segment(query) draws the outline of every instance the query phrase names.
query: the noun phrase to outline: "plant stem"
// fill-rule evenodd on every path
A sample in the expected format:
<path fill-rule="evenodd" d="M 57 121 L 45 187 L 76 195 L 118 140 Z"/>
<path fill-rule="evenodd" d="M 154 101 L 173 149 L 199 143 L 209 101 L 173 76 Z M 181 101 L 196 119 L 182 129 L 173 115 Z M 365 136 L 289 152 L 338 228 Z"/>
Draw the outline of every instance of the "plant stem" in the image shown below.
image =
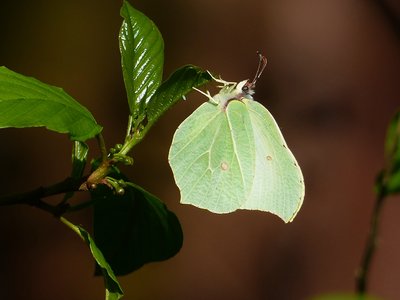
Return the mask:
<path fill-rule="evenodd" d="M 41 199 L 51 196 L 79 190 L 80 185 L 86 180 L 86 178 L 74 179 L 69 177 L 64 180 L 48 187 L 40 187 L 34 190 L 28 192 L 9 195 L 7 195 L 0 197 L 0 206 L 4 206 L 20 204 L 25 204 L 36 207 L 45 211 L 49 212 L 54 215 L 58 216 L 64 213 L 68 208 L 68 204 L 64 203 L 60 205 L 52 205 L 45 202 Z"/>
<path fill-rule="evenodd" d="M 148 123 L 141 131 L 133 134 L 131 136 L 127 136 L 125 140 L 124 144 L 122 148 L 118 153 L 120 155 L 127 155 L 132 149 L 135 146 L 140 142 L 142 141 L 144 137 L 147 133 L 152 125 L 152 123 Z"/>
<path fill-rule="evenodd" d="M 131 138 L 133 122 L 133 118 L 131 114 L 130 114 L 128 119 L 128 123 L 127 130 L 125 138 L 125 143 Z"/>
<path fill-rule="evenodd" d="M 63 217 L 61 217 L 59 218 L 61 222 L 71 229 L 80 236 L 82 240 L 84 240 L 79 231 L 77 227 L 78 226 L 76 226 L 70 222 L 65 218 Z"/>
<path fill-rule="evenodd" d="M 88 207 L 92 205 L 96 201 L 92 200 L 90 200 L 73 206 L 71 205 L 69 206 L 68 211 L 69 212 L 78 211 Z"/>
<path fill-rule="evenodd" d="M 359 296 L 364 296 L 367 291 L 367 284 L 370 267 L 374 256 L 377 244 L 377 240 L 378 232 L 380 217 L 385 198 L 382 194 L 377 196 L 372 215 L 371 220 L 370 229 L 367 241 L 365 246 L 364 251 L 363 257 L 356 277 L 356 291 Z"/>
<path fill-rule="evenodd" d="M 126 155 L 130 152 L 133 147 L 141 141 L 141 139 L 133 138 L 129 139 L 127 139 L 127 140 L 124 144 L 120 151 L 117 153 L 120 155 Z"/>
<path fill-rule="evenodd" d="M 98 142 L 101 153 L 102 162 L 106 161 L 107 159 L 107 149 L 105 143 L 104 138 L 101 133 L 97 135 L 96 134 L 96 138 Z"/>

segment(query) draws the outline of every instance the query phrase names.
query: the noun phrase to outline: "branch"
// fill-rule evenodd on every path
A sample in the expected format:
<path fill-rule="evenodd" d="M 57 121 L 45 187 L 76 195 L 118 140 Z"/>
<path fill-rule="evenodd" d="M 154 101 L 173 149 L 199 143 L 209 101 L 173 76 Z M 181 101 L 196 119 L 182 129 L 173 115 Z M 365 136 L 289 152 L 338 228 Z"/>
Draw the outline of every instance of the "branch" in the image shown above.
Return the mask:
<path fill-rule="evenodd" d="M 43 210 L 51 213 L 56 216 L 60 216 L 68 210 L 69 204 L 63 203 L 60 205 L 52 205 L 45 202 L 41 199 L 51 196 L 70 192 L 79 191 L 79 187 L 86 179 L 87 177 L 76 179 L 69 177 L 64 180 L 48 187 L 40 187 L 34 190 L 28 192 L 9 195 L 7 195 L 0 197 L 0 206 L 6 206 L 20 204 L 25 204 L 36 207 Z"/>

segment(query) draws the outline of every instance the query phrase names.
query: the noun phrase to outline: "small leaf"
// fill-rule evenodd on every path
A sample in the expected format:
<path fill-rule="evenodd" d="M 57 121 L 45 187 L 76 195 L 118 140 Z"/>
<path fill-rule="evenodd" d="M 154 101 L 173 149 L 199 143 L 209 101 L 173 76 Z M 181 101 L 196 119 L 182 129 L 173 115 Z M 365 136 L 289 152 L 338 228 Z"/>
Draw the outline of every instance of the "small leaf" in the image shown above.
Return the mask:
<path fill-rule="evenodd" d="M 88 145 L 86 143 L 78 141 L 75 141 L 73 145 L 72 158 L 72 170 L 71 177 L 75 178 L 80 178 L 83 174 L 85 166 L 87 161 L 87 157 L 89 149 Z"/>
<path fill-rule="evenodd" d="M 385 153 L 386 165 L 383 178 L 382 179 L 384 183 L 383 187 L 385 192 L 387 195 L 391 194 L 400 193 L 400 111 L 395 114 L 389 125 L 386 137 L 385 148 Z"/>
<path fill-rule="evenodd" d="M 195 87 L 198 87 L 207 83 L 212 79 L 208 72 L 206 72 L 195 66 L 190 65 L 186 65 L 175 71 L 167 80 L 163 82 L 149 102 L 147 108 L 147 115 L 149 123 L 153 123 L 181 98 L 182 98 Z"/>
<path fill-rule="evenodd" d="M 87 157 L 89 148 L 87 144 L 83 142 L 78 141 L 74 141 L 73 145 L 72 154 L 72 168 L 71 177 L 74 179 L 78 179 L 82 177 L 87 160 Z M 64 196 L 63 201 L 65 202 L 69 199 L 75 194 L 72 190 L 71 192 L 67 192 Z"/>
<path fill-rule="evenodd" d="M 5 67 L 0 67 L 0 128 L 14 127 L 18 128 L 31 127 L 40 127 L 44 126 L 48 129 L 61 133 L 68 133 L 72 140 L 84 141 L 97 135 L 103 129 L 96 122 L 90 112 L 61 89 L 56 87 L 45 84 L 36 79 L 24 76 L 10 70 Z"/>
<path fill-rule="evenodd" d="M 387 195 L 392 194 L 396 194 L 400 192 L 400 171 L 396 171 L 398 172 L 395 172 L 388 177 L 385 184 L 385 190 L 387 194 Z"/>
<path fill-rule="evenodd" d="M 160 84 L 162 77 L 164 54 L 164 45 L 162 37 L 157 27 L 149 18 L 139 11 L 135 9 L 125 0 L 121 9 L 121 15 L 124 19 L 120 30 L 119 39 L 123 76 L 127 93 L 131 115 L 135 117 L 143 113 L 145 105 L 155 92 Z"/>
<path fill-rule="evenodd" d="M 390 122 L 387 132 L 385 144 L 385 152 L 386 158 L 398 163 L 400 162 L 400 111 L 394 115 L 394 116 Z"/>
<path fill-rule="evenodd" d="M 73 224 L 61 216 L 60 220 L 80 236 L 86 243 L 89 247 L 91 251 L 92 255 L 100 269 L 103 275 L 105 281 L 106 293 L 106 300 L 117 300 L 123 297 L 123 292 L 115 275 L 113 271 L 100 250 L 96 245 L 94 241 L 89 234 L 85 229 L 79 226 Z"/>
<path fill-rule="evenodd" d="M 96 190 L 92 191 L 92 198 L 95 202 L 94 209 L 94 234 L 96 242 L 114 271 L 116 275 L 124 275 L 135 271 L 146 263 L 165 260 L 175 255 L 181 249 L 183 237 L 180 224 L 176 216 L 171 212 L 167 208 L 158 198 L 139 187 L 131 184 L 125 187 L 125 194 L 122 196 L 115 195 L 107 186 L 99 186 Z M 122 175 L 112 174 L 117 179 L 125 179 Z"/>

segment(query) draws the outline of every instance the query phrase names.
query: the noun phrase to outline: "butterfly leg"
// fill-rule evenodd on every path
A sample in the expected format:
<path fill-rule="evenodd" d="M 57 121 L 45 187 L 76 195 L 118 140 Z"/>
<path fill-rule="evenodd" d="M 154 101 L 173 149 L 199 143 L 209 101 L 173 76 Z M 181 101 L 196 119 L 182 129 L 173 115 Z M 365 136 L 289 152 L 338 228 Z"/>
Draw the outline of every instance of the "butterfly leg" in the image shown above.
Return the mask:
<path fill-rule="evenodd" d="M 214 104 L 218 105 L 218 102 L 213 98 L 208 90 L 207 89 L 206 93 L 194 87 L 193 88 L 193 89 L 200 93 L 206 97 L 207 97 L 210 102 Z"/>
<path fill-rule="evenodd" d="M 219 83 L 223 84 L 223 86 L 219 86 L 217 87 L 222 88 L 228 85 L 234 85 L 237 83 L 235 82 L 229 82 L 222 79 L 221 77 L 217 78 L 212 75 L 210 71 L 207 71 L 207 73 L 211 76 L 213 80 Z"/>

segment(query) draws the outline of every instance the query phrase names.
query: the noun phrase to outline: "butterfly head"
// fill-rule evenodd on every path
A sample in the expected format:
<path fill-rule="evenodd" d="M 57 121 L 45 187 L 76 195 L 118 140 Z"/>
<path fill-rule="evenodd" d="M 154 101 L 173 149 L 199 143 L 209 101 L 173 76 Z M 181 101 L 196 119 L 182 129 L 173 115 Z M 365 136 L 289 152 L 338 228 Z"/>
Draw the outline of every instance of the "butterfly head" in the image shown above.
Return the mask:
<path fill-rule="evenodd" d="M 238 83 L 235 88 L 237 98 L 240 99 L 245 98 L 252 99 L 252 96 L 255 92 L 255 88 L 257 80 L 259 79 L 267 64 L 267 60 L 265 56 L 264 56 L 258 52 L 259 58 L 259 63 L 255 76 L 252 81 L 248 80 L 244 80 Z"/>
<path fill-rule="evenodd" d="M 238 99 L 247 98 L 252 99 L 252 96 L 255 92 L 254 87 L 255 89 L 255 84 L 252 82 L 248 80 L 243 80 L 237 84 L 235 89 L 237 93 L 237 97 Z"/>
<path fill-rule="evenodd" d="M 210 101 L 212 103 L 219 105 L 222 109 L 226 109 L 229 101 L 236 99 L 236 100 L 249 99 L 253 100 L 252 96 L 255 92 L 255 86 L 258 79 L 261 75 L 267 64 L 267 59 L 263 55 L 258 52 L 259 58 L 259 64 L 255 76 L 252 80 L 244 80 L 238 83 L 225 81 L 220 78 L 216 78 L 209 73 L 214 80 L 223 85 L 217 86 L 222 89 L 216 95 L 212 96 L 208 92 L 206 93 L 200 92 L 204 94 Z"/>

